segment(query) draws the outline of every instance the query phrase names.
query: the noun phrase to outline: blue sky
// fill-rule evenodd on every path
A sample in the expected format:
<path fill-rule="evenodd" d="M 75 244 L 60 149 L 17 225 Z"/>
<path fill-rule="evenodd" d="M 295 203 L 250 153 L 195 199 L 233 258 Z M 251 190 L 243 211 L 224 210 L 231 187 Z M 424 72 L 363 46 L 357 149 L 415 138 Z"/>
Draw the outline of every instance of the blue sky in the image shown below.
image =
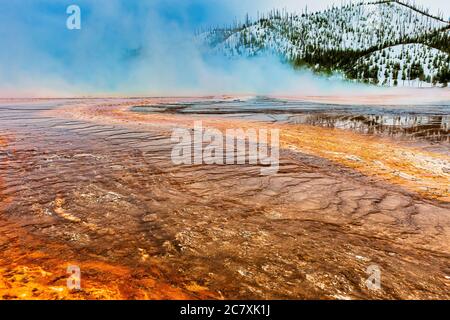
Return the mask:
<path fill-rule="evenodd" d="M 78 92 L 159 92 L 171 84 L 174 88 L 185 87 L 186 91 L 205 85 L 205 81 L 210 81 L 211 66 L 207 65 L 190 43 L 192 33 L 200 28 L 231 23 L 236 17 L 243 18 L 247 12 L 254 16 L 258 12 L 263 12 L 275 7 L 294 11 L 303 9 L 307 4 L 310 10 L 319 10 L 334 2 L 329 0 L 111 0 L 0 0 L 0 94 L 6 90 L 30 89 L 73 91 L 75 87 Z M 66 7 L 72 4 L 80 5 L 82 15 L 82 29 L 75 31 L 66 29 Z M 429 0 L 425 2 L 434 9 L 441 8 L 449 12 L 448 0 Z M 224 72 L 225 66 L 218 64 L 212 66 L 214 72 L 219 71 L 215 76 L 224 78 L 241 75 Z"/>
<path fill-rule="evenodd" d="M 80 85 L 95 86 L 106 91 L 120 90 L 120 84 L 133 66 L 133 61 L 143 49 L 151 52 L 164 50 L 164 46 L 173 43 L 173 50 L 179 50 L 176 44 L 185 41 L 201 26 L 225 22 L 232 15 L 223 1 L 185 0 L 94 0 L 22 0 L 18 1 L 0 0 L 0 41 L 2 50 L 0 50 L 0 82 L 17 83 L 24 86 L 32 85 L 33 79 L 49 80 L 48 86 L 52 86 L 54 82 L 65 83 L 67 87 Z M 76 4 L 81 7 L 82 21 L 82 29 L 75 31 L 66 29 L 66 8 L 71 4 Z"/>

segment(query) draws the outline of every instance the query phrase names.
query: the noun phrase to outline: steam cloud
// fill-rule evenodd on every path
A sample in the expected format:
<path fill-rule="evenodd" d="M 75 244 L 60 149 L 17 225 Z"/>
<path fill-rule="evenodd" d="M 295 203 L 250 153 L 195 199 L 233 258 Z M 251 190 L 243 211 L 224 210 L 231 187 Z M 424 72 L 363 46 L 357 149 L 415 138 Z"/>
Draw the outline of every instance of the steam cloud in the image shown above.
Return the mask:
<path fill-rule="evenodd" d="M 207 55 L 193 39 L 194 32 L 201 26 L 220 24 L 232 21 L 233 13 L 228 2 L 220 0 L 216 1 L 193 0 L 189 1 L 173 0 L 165 1 L 159 0 L 137 1 L 116 0 L 76 1 L 27 0 L 13 1 L 0 0 L 0 44 L 0 96 L 71 96 L 94 95 L 179 95 L 222 94 L 240 93 L 247 94 L 312 94 L 348 92 L 371 90 L 364 86 L 346 83 L 336 79 L 325 79 L 306 71 L 296 71 L 275 57 L 244 58 L 231 60 L 224 57 Z M 82 9 L 82 29 L 75 31 L 66 29 L 66 7 L 75 2 Z"/>

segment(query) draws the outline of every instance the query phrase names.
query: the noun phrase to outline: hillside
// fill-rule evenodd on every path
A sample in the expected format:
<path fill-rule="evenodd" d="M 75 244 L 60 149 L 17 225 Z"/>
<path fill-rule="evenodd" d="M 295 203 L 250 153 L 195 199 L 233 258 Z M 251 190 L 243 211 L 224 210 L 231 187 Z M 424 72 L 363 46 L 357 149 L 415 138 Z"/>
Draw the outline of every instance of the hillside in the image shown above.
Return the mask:
<path fill-rule="evenodd" d="M 398 1 L 352 3 L 337 7 L 335 6 L 321 12 L 310 13 L 305 10 L 302 14 L 290 14 L 286 12 L 274 11 L 254 21 L 248 20 L 244 23 L 232 27 L 212 30 L 202 34 L 202 38 L 218 53 L 231 57 L 238 56 L 250 57 L 267 53 L 279 56 L 296 67 L 307 67 L 321 73 L 342 72 L 345 78 L 383 85 L 421 86 L 446 85 L 449 80 L 450 50 L 450 24 L 439 17 L 433 16 L 426 11 Z"/>

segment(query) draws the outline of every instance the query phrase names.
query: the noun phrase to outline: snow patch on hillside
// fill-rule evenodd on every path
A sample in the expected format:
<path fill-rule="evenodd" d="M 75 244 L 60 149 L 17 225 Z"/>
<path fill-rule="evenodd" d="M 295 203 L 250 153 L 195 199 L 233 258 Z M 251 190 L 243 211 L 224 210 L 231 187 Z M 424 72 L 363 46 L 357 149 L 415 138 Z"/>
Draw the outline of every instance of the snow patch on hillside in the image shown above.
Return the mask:
<path fill-rule="evenodd" d="M 308 57 L 324 54 L 339 52 L 374 52 L 358 60 L 355 66 L 360 69 L 351 77 L 373 83 L 391 86 L 421 86 L 439 84 L 438 74 L 444 69 L 449 69 L 448 54 L 423 44 L 414 44 L 396 45 L 418 37 L 435 32 L 443 32 L 450 24 L 395 2 L 383 2 L 379 3 L 352 3 L 340 7 L 334 6 L 322 12 L 297 14 L 291 14 L 275 12 L 255 22 L 249 22 L 239 27 L 208 32 L 199 36 L 212 47 L 214 52 L 230 57 L 251 57 L 263 54 L 271 54 L 281 57 L 287 61 L 301 61 Z M 314 70 L 320 67 L 315 61 L 311 66 Z M 368 69 L 371 77 L 376 73 L 376 79 L 370 80 Z M 334 71 L 339 71 L 338 65 Z"/>
<path fill-rule="evenodd" d="M 426 87 L 430 87 L 439 83 L 439 80 L 435 78 L 441 70 L 450 68 L 450 56 L 446 53 L 422 44 L 408 44 L 394 46 L 377 51 L 358 60 L 356 67 L 359 71 L 358 78 L 360 79 L 375 78 L 367 75 L 376 72 L 377 84 L 391 86 Z"/>

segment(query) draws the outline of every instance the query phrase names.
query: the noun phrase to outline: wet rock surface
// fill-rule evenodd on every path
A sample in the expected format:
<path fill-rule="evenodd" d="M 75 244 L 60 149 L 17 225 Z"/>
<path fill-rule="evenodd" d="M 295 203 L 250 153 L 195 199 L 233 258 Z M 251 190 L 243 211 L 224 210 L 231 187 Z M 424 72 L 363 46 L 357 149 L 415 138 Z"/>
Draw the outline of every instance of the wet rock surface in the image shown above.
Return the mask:
<path fill-rule="evenodd" d="M 354 299 L 380 298 L 391 299 L 449 299 L 450 253 L 450 206 L 448 202 L 431 199 L 398 185 L 370 177 L 346 165 L 291 149 L 282 149 L 279 173 L 272 176 L 261 176 L 258 166 L 243 165 L 210 165 L 174 166 L 171 161 L 170 125 L 144 126 L 123 118 L 111 123 L 58 117 L 44 112 L 81 104 L 97 104 L 97 101 L 55 101 L 0 104 L 0 201 L 0 272 L 1 276 L 0 293 L 4 299 L 27 298 L 157 298 Z M 81 265 L 83 292 L 69 292 L 65 287 L 67 265 Z M 381 290 L 368 290 L 366 268 L 375 264 L 381 269 Z M 118 101 L 106 101 L 114 105 Z"/>

